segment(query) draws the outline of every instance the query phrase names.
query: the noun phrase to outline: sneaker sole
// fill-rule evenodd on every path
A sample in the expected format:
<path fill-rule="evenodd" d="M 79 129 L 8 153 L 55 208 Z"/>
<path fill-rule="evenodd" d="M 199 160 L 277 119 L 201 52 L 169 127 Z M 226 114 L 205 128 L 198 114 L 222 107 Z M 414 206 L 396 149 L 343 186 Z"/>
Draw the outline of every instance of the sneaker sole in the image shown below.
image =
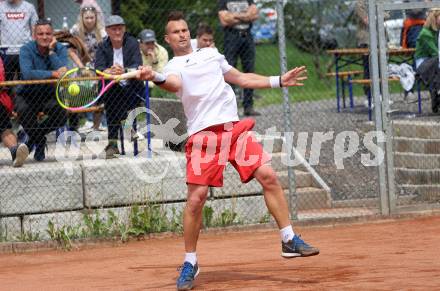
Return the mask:
<path fill-rule="evenodd" d="M 286 253 L 282 252 L 281 255 L 282 257 L 287 258 L 301 257 L 305 257 L 314 256 L 319 254 L 319 251 L 317 251 L 317 252 L 301 254 L 299 253 Z"/>
<path fill-rule="evenodd" d="M 16 159 L 13 162 L 13 167 L 21 167 L 24 163 L 29 154 L 29 150 L 27 146 L 23 144 L 20 144 L 17 149 L 16 155 Z"/>
<path fill-rule="evenodd" d="M 181 291 L 189 290 L 193 289 L 194 285 L 193 286 L 193 282 L 190 285 L 182 288 L 179 288 L 176 290 Z M 193 281 L 194 281 L 197 276 L 199 275 L 200 271 L 200 267 L 199 267 L 195 275 L 194 274 L 194 279 Z"/>

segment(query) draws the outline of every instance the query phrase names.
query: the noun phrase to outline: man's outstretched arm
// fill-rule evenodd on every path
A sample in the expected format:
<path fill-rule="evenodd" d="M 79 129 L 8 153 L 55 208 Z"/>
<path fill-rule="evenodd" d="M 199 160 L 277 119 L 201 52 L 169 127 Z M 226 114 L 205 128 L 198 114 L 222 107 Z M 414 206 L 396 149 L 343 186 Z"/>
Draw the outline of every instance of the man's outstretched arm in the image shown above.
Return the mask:
<path fill-rule="evenodd" d="M 145 81 L 152 81 L 158 86 L 167 91 L 174 93 L 178 92 L 181 88 L 182 84 L 181 80 L 178 76 L 171 74 L 167 76 L 164 75 L 164 74 L 153 71 L 151 67 L 149 66 L 140 66 L 139 68 L 140 72 L 139 79 Z"/>
<path fill-rule="evenodd" d="M 305 85 L 301 82 L 307 79 L 307 71 L 305 66 L 297 67 L 287 72 L 281 76 L 264 76 L 252 73 L 243 73 L 238 70 L 233 68 L 224 74 L 225 81 L 232 84 L 237 85 L 243 88 L 251 88 L 255 89 L 272 88 L 286 87 L 297 86 L 301 86 Z"/>

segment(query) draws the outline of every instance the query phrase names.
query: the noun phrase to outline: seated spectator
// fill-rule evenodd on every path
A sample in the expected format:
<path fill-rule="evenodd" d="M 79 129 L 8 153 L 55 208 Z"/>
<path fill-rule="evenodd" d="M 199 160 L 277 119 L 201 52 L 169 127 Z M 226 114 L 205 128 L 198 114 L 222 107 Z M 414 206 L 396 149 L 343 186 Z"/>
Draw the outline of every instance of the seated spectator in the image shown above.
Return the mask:
<path fill-rule="evenodd" d="M 106 32 L 108 36 L 99 46 L 96 52 L 95 68 L 110 74 L 117 75 L 124 73 L 128 69 L 137 69 L 142 63 L 142 59 L 138 41 L 127 33 L 124 19 L 117 15 L 110 15 L 106 21 Z M 127 112 L 135 106 L 136 94 L 140 94 L 143 89 L 143 82 L 135 80 L 126 80 L 114 86 L 102 96 L 106 113 L 108 130 L 108 144 L 105 149 L 107 159 L 118 157 L 119 151 L 117 144 L 118 138 L 118 132 L 121 127 L 121 121 L 126 118 Z"/>
<path fill-rule="evenodd" d="M 81 59 L 80 62 L 76 62 L 78 67 L 81 67 L 89 65 L 94 66 L 96 51 L 99 45 L 107 35 L 104 26 L 101 15 L 102 11 L 97 3 L 88 3 L 84 2 L 81 4 L 80 11 L 76 24 L 72 27 L 71 32 L 73 35 L 78 37 L 85 43 L 88 55 L 90 56 L 90 60 L 85 59 Z M 102 112 L 86 113 L 86 115 L 88 120 L 84 126 L 87 131 L 92 130 L 96 131 L 101 130 Z"/>
<path fill-rule="evenodd" d="M 196 33 L 196 39 L 191 39 L 191 45 L 194 51 L 197 49 L 207 47 L 215 47 L 214 37 L 214 33 L 211 27 L 205 23 L 201 23 L 200 22 Z"/>
<path fill-rule="evenodd" d="M 29 137 L 27 145 L 31 151 L 35 148 L 34 159 L 40 161 L 45 159 L 46 138 L 45 135 L 50 132 L 65 125 L 66 121 L 66 113 L 64 109 L 60 107 L 55 98 L 56 93 L 56 89 L 54 85 L 41 84 L 39 85 L 26 85 L 18 89 L 16 100 L 16 109 L 21 124 Z M 35 80 L 42 79 L 59 78 L 66 72 L 68 60 L 66 47 L 57 42 L 53 34 L 53 29 L 50 21 L 43 19 L 37 22 L 35 26 L 34 41 L 29 42 L 22 47 L 20 51 L 20 67 L 23 80 Z"/>
<path fill-rule="evenodd" d="M 18 144 L 17 139 L 11 129 L 12 125 L 10 120 L 13 108 L 12 98 L 6 93 L 3 89 L 0 93 L 0 130 L 1 140 L 5 146 L 10 150 L 12 158 L 12 163 L 13 167 L 21 167 L 29 154 L 29 148 L 24 144 Z M 5 75 L 3 63 L 0 58 L 0 82 L 3 82 L 5 79 Z"/>
<path fill-rule="evenodd" d="M 440 23 L 440 9 L 436 8 L 430 10 L 424 26 L 420 33 L 416 43 L 416 48 L 415 57 L 417 72 L 422 80 L 429 88 L 431 95 L 431 108 L 434 113 L 438 112 L 440 104 L 440 96 L 438 93 L 440 89 L 440 81 L 439 58 L 438 42 Z"/>
<path fill-rule="evenodd" d="M 0 28 L 1 40 L 0 40 L 2 48 L 6 50 L 4 57 L 4 66 L 6 74 L 6 80 L 12 80 L 20 75 L 19 56 L 20 47 L 24 44 L 32 40 L 32 33 L 33 27 L 38 19 L 38 17 L 34 6 L 30 2 L 19 0 L 9 0 L 0 2 Z"/>
<path fill-rule="evenodd" d="M 156 37 L 154 31 L 149 29 L 144 29 L 139 33 L 138 38 L 139 39 L 142 58 L 143 65 L 147 65 L 152 67 L 156 72 L 162 72 L 169 59 L 167 50 L 162 46 L 157 43 Z M 155 86 L 153 82 L 148 82 L 149 89 L 151 89 Z M 150 90 L 150 96 L 153 94 Z"/>
<path fill-rule="evenodd" d="M 426 17 L 426 13 L 425 9 L 414 9 L 406 11 L 406 17 L 404 21 L 401 36 L 401 44 L 402 48 L 415 48 L 417 39 L 419 34 L 422 29 L 425 22 Z M 410 2 L 408 0 L 404 2 Z"/>

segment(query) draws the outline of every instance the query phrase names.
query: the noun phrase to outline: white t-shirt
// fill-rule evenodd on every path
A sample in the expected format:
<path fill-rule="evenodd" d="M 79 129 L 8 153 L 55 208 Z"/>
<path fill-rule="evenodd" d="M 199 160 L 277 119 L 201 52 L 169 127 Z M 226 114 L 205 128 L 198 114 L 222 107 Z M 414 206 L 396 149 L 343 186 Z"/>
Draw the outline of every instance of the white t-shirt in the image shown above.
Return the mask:
<path fill-rule="evenodd" d="M 232 67 L 228 63 L 223 55 L 218 52 L 216 48 L 205 48 L 194 51 L 189 55 L 175 57 L 165 66 L 164 70 L 165 76 L 175 75 L 181 78 L 182 82 L 182 88 L 175 94 L 181 99 L 187 119 L 188 136 L 204 129 L 211 126 L 239 120 L 237 110 L 236 97 L 233 90 L 230 85 L 225 82 L 223 74 L 227 73 Z"/>
<path fill-rule="evenodd" d="M 193 50 L 193 51 L 197 50 L 198 46 L 197 41 L 197 39 L 191 39 L 190 42 L 191 46 Z"/>

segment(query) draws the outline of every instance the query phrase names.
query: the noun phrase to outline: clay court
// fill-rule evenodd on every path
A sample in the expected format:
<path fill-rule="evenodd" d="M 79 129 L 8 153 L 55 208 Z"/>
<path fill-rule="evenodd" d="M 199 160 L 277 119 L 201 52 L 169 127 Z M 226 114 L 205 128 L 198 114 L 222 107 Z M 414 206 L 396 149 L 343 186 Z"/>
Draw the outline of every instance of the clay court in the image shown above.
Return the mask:
<path fill-rule="evenodd" d="M 440 261 L 438 250 L 440 243 L 440 216 L 408 219 L 373 221 L 369 223 L 297 228 L 305 240 L 321 248 L 321 254 L 314 257 L 287 260 L 280 257 L 280 248 L 278 231 L 268 229 L 227 233 L 205 233 L 201 235 L 198 253 L 201 271 L 194 290 L 438 290 L 440 286 Z M 180 236 L 169 237 L 132 242 L 118 246 L 68 251 L 54 251 L 19 254 L 3 254 L 0 258 L 0 289 L 6 290 L 175 290 L 176 269 L 183 257 L 183 244 Z"/>

